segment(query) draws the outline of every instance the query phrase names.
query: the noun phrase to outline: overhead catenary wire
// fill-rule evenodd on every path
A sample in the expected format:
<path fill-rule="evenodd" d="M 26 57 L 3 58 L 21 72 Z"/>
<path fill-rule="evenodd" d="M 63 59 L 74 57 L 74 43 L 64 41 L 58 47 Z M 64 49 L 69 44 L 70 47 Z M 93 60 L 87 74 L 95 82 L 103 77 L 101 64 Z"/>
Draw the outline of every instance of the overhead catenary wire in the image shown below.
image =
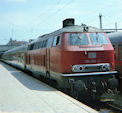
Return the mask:
<path fill-rule="evenodd" d="M 38 23 L 36 24 L 38 24 L 44 21 L 44 22 L 49 21 L 49 17 L 51 19 L 53 17 L 58 13 L 61 11 L 63 10 L 61 9 L 65 10 L 63 9 L 67 7 L 65 6 L 69 7 L 67 6 L 69 5 L 75 0 L 71 0 L 67 2 L 66 3 L 65 1 L 63 6 L 59 8 L 51 14 L 44 18 Z M 59 2 L 58 5 L 61 5 L 59 3 L 61 2 Z M 54 8 L 53 7 L 53 9 L 54 9 Z"/>
<path fill-rule="evenodd" d="M 49 18 L 50 19 L 55 16 L 55 15 L 63 10 L 64 10 L 65 7 L 68 7 L 69 4 L 70 6 L 71 2 L 72 4 L 74 0 L 70 0 L 67 2 L 63 2 L 63 6 L 54 11 L 54 12 L 46 17 L 41 18 L 40 21 L 37 22 L 30 25 L 29 29 L 32 30 L 34 26 L 34 29 L 39 26 L 40 23 L 45 22 L 45 24 L 48 20 L 49 22 Z M 46 11 L 50 9 L 54 9 L 54 7 L 49 7 L 49 8 L 44 11 Z M 59 1 L 55 4 L 59 5 L 62 3 Z M 40 18 L 37 18 L 33 20 L 34 22 Z M 39 17 L 42 15 L 37 16 Z M 48 29 L 49 29 L 49 28 L 48 27 Z M 42 30 L 43 30 L 43 29 L 42 28 Z M 34 33 L 34 30 L 33 31 Z M 30 31 L 30 33 L 31 33 L 31 32 Z"/>
<path fill-rule="evenodd" d="M 119 4 L 119 1 L 121 1 L 121 0 L 118 0 L 111 3 L 109 5 L 106 5 L 103 7 L 99 9 L 94 10 L 94 13 L 92 13 L 92 16 L 95 15 L 94 19 L 92 19 L 87 21 L 89 23 L 90 20 L 90 24 L 92 22 L 92 20 L 95 20 L 97 15 L 98 16 L 98 14 L 103 12 L 103 10 L 105 10 L 108 9 L 108 8 L 113 6 L 115 7 L 115 4 Z M 87 18 L 87 16 L 85 18 L 83 18 L 85 20 Z M 89 13 L 86 14 L 89 15 L 89 13 L 91 13 L 90 11 Z M 106 14 L 103 14 L 103 16 Z M 118 1 L 118 2 L 117 2 Z M 112 12 L 111 12 L 112 13 Z"/>
<path fill-rule="evenodd" d="M 121 14 L 122 9 L 118 9 L 110 12 L 111 12 L 107 13 L 104 14 L 104 16 L 103 16 L 104 20 L 106 20 L 103 24 L 106 27 L 106 26 L 110 28 L 112 27 L 115 27 L 115 23 L 117 21 L 117 22 L 120 22 L 118 20 L 115 20 L 115 18 L 112 18 L 112 15 L 111 14 L 115 14 L 116 15 L 117 13 L 120 13 Z M 122 17 L 122 15 L 120 15 Z M 109 20 L 107 21 L 107 20 Z M 116 16 L 115 16 L 116 17 Z M 112 18 L 112 19 L 111 19 Z M 111 23 L 111 24 L 110 24 Z"/>
<path fill-rule="evenodd" d="M 28 27 L 24 28 L 25 29 L 23 33 L 19 34 L 18 37 L 22 37 L 23 35 L 24 34 L 28 34 L 33 37 L 33 36 L 37 35 L 35 34 L 36 32 L 34 31 L 38 30 L 36 31 L 41 30 L 48 30 L 52 28 L 47 27 L 49 28 L 44 29 L 40 24 L 40 23 L 44 22 L 46 23 L 52 21 L 49 19 L 53 19 L 54 18 L 59 14 L 65 13 L 64 9 L 69 8 L 67 7 L 74 3 L 75 0 L 70 0 L 66 1 L 62 0 L 57 0 L 55 3 L 55 5 L 51 5 L 46 8 L 44 8 L 42 12 L 41 10 L 38 15 L 31 20 L 30 18 L 30 20 L 26 26 Z M 81 18 L 86 21 L 85 22 L 86 24 L 90 24 L 97 25 L 94 23 L 98 22 L 98 14 L 103 11 L 114 6 L 114 8 L 116 4 L 116 6 L 118 5 L 120 0 L 116 0 L 118 1 L 111 2 L 111 3 L 104 6 L 100 8 L 94 10 L 94 14 L 93 12 L 91 16 L 88 20 L 88 16 L 90 12 L 86 13 L 83 17 L 82 15 L 78 17 Z M 111 16 L 110 14 L 113 12 L 109 12 L 108 14 L 108 10 L 104 15 L 103 13 L 103 19 L 105 19 Z M 52 12 L 51 12 L 47 15 L 45 15 L 43 14 L 49 10 L 52 10 Z M 20 27 L 16 25 L 14 25 L 13 28 L 14 30 L 16 27 Z M 9 25 L 12 26 L 12 22 L 10 22 Z M 112 22 L 112 21 L 109 20 L 109 22 L 113 23 Z M 107 24 L 104 22 L 103 20 L 103 24 Z M 120 11 L 116 10 L 119 11 L 116 13 L 120 13 Z M 87 19 L 87 20 L 85 19 L 86 17 Z M 37 27 L 41 26 L 40 27 L 40 28 Z M 56 7 L 59 6 L 61 7 Z M 63 2 L 63 6 L 62 4 Z M 20 36 L 21 34 L 22 36 Z M 121 11 L 121 8 L 120 9 Z"/>

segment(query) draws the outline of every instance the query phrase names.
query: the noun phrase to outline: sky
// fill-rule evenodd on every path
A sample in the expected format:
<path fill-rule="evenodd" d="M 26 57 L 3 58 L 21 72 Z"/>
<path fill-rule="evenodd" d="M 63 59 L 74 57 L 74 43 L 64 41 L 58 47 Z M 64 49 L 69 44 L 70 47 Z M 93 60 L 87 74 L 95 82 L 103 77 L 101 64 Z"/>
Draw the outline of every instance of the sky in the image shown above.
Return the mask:
<path fill-rule="evenodd" d="M 0 0 L 0 45 L 5 45 L 10 39 L 11 37 L 13 40 L 22 41 L 27 41 L 30 39 L 36 39 L 38 36 L 49 33 L 61 28 L 62 26 L 62 21 L 67 18 L 74 18 L 75 20 L 75 24 L 77 25 L 81 25 L 82 23 L 99 28 L 99 14 L 102 14 L 102 23 L 103 29 L 115 28 L 115 22 L 117 22 L 117 27 L 118 29 L 122 29 L 122 0 Z"/>

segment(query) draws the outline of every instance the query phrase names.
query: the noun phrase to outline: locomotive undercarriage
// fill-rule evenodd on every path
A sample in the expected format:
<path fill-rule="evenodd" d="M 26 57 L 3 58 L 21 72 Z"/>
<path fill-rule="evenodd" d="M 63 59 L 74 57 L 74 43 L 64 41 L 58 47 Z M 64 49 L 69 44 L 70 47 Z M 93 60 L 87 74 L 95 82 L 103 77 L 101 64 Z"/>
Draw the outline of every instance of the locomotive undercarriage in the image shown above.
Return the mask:
<path fill-rule="evenodd" d="M 69 77 L 60 76 L 60 80 L 58 81 L 57 79 L 58 85 L 59 88 L 68 93 L 75 98 L 85 101 L 94 100 L 99 100 L 101 99 L 101 95 L 103 95 L 103 94 L 111 91 L 113 94 L 113 92 L 116 93 L 116 90 L 118 86 L 118 82 L 114 75 L 106 75 L 98 76 L 92 75 L 94 76 L 73 76 L 71 77 L 67 76 Z"/>
<path fill-rule="evenodd" d="M 118 84 L 115 78 L 111 77 L 111 78 L 104 76 L 103 78 L 102 76 L 100 80 L 99 77 L 94 76 L 90 77 L 83 77 L 79 79 L 78 77 L 73 83 L 71 79 L 70 78 L 72 86 L 71 87 L 71 92 L 73 92 L 74 96 L 77 96 L 74 98 L 78 98 L 82 99 L 83 96 L 85 99 L 86 100 L 100 100 L 101 95 L 109 90 L 113 90 L 116 88 L 113 86 L 115 88 L 112 88 L 112 84 L 116 83 L 115 84 L 117 85 Z M 111 83 L 112 82 L 114 83 Z"/>

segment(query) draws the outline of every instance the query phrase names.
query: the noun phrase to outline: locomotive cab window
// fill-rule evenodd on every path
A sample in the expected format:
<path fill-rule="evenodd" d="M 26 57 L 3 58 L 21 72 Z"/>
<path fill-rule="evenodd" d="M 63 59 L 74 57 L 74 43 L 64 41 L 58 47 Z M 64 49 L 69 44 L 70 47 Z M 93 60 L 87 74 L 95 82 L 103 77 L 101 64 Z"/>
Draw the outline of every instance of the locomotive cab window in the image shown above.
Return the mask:
<path fill-rule="evenodd" d="M 53 45 L 54 47 L 60 45 L 61 41 L 61 37 L 59 36 L 57 37 L 55 37 L 53 43 Z"/>
<path fill-rule="evenodd" d="M 90 33 L 90 37 L 92 44 L 97 45 L 99 45 L 108 44 L 108 43 L 107 39 L 103 33 Z"/>
<path fill-rule="evenodd" d="M 77 33 L 73 33 L 69 35 L 69 40 L 68 40 L 70 45 L 88 45 L 89 43 L 88 38 L 86 34 Z"/>

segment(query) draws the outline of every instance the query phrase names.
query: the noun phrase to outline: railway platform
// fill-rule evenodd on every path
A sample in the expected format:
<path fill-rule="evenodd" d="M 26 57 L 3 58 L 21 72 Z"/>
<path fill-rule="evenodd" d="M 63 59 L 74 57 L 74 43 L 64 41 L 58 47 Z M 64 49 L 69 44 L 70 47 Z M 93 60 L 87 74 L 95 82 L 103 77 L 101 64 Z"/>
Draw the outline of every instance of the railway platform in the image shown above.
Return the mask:
<path fill-rule="evenodd" d="M 0 63 L 0 113 L 96 113 L 98 112 L 89 107 L 67 95 L 57 90 L 38 80 L 12 67 L 1 62 Z"/>

